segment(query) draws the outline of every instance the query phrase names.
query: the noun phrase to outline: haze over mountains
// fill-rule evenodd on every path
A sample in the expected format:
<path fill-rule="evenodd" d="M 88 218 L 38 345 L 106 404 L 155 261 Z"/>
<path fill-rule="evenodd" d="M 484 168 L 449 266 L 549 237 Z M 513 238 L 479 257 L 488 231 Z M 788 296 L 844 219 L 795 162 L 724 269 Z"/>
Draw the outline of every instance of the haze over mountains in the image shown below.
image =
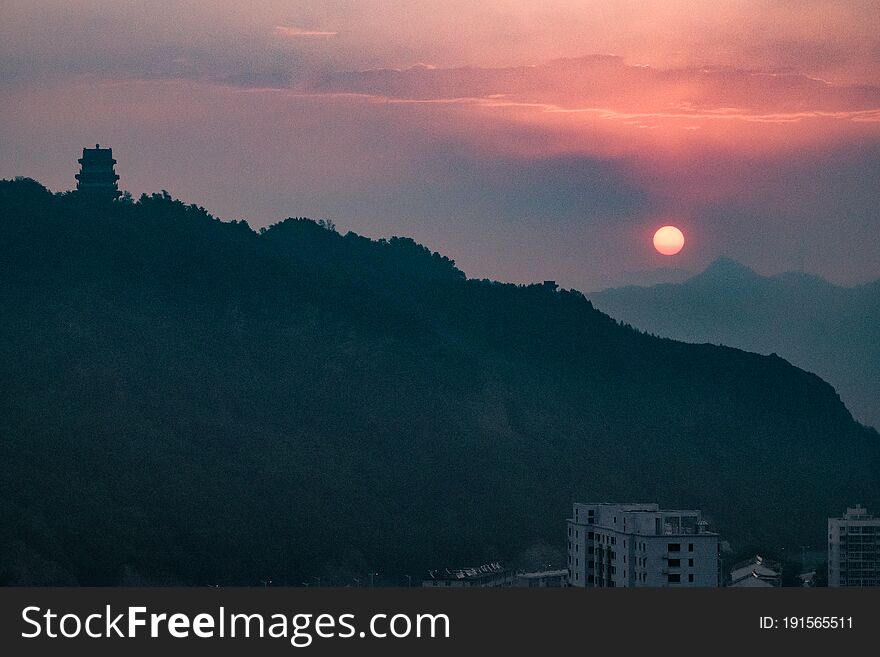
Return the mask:
<path fill-rule="evenodd" d="M 599 309 L 624 322 L 654 334 L 688 342 L 722 344 L 764 354 L 775 353 L 801 368 L 817 373 L 833 385 L 856 418 L 875 427 L 880 426 L 880 281 L 853 287 L 839 287 L 817 276 L 794 272 L 765 277 L 730 259 L 720 258 L 703 272 L 681 283 L 639 287 L 626 286 L 588 294 Z"/>
<path fill-rule="evenodd" d="M 621 272 L 613 275 L 613 286 L 594 287 L 586 293 L 588 297 L 596 293 L 602 292 L 607 289 L 632 286 L 646 287 L 666 283 L 681 283 L 694 276 L 695 272 L 687 269 L 675 267 L 660 267 L 656 268 L 633 270 Z"/>
<path fill-rule="evenodd" d="M 880 440 L 875 430 L 858 425 L 827 382 L 782 360 L 723 347 L 685 344 L 640 333 L 599 312 L 578 292 L 467 279 L 451 260 L 404 238 L 374 241 L 307 220 L 289 219 L 258 233 L 242 222 L 220 222 L 203 209 L 158 193 L 133 202 L 92 205 L 75 195 L 54 195 L 32 180 L 0 182 L 0 582 L 8 584 L 255 584 L 266 578 L 293 585 L 321 576 L 323 583 L 344 585 L 375 571 L 390 584 L 433 568 L 498 560 L 517 566 L 529 552 L 543 551 L 563 556 L 566 515 L 573 500 L 651 500 L 670 507 L 704 508 L 726 541 L 774 548 L 823 542 L 826 517 L 856 502 L 880 503 Z"/>

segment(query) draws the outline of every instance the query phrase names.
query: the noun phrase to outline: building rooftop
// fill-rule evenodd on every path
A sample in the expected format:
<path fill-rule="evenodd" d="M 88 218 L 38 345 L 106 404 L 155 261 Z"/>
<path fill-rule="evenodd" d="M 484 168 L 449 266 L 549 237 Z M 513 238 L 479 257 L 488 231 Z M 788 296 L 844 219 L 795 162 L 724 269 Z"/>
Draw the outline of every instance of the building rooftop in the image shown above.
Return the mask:
<path fill-rule="evenodd" d="M 735 571 L 746 568 L 751 568 L 761 573 L 768 572 L 781 573 L 781 563 L 757 555 L 753 557 L 739 562 L 731 566 L 731 570 Z"/>
<path fill-rule="evenodd" d="M 521 578 L 535 578 L 535 579 L 547 577 L 558 577 L 567 575 L 568 571 L 567 569 L 562 569 L 558 570 L 551 570 L 532 572 L 526 572 L 518 573 L 517 576 Z"/>
<path fill-rule="evenodd" d="M 848 507 L 844 516 L 843 519 L 850 520 L 872 520 L 876 517 L 862 506 L 857 504 L 855 507 Z"/>
<path fill-rule="evenodd" d="M 463 580 L 478 579 L 489 576 L 504 573 L 510 571 L 497 562 L 489 563 L 481 566 L 452 569 L 434 570 L 429 571 L 429 578 L 436 580 Z"/>
<path fill-rule="evenodd" d="M 717 535 L 708 530 L 708 522 L 703 519 L 702 511 L 693 509 L 661 509 L 657 503 L 619 503 L 601 502 L 599 503 L 575 503 L 573 507 L 573 517 L 569 521 L 635 535 L 652 536 L 668 536 Z"/>
<path fill-rule="evenodd" d="M 755 556 L 733 565 L 731 569 L 731 586 L 742 587 L 781 586 L 782 568 L 781 563 L 763 557 L 759 555 Z"/>

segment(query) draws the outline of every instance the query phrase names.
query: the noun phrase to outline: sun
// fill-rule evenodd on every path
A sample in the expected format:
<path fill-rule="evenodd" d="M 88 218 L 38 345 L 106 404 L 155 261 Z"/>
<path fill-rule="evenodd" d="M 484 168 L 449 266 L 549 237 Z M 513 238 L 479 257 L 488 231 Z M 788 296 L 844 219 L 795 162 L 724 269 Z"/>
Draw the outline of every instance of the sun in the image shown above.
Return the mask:
<path fill-rule="evenodd" d="M 681 230 L 674 226 L 669 225 L 659 228 L 655 233 L 653 239 L 653 244 L 656 250 L 662 255 L 671 256 L 680 252 L 684 245 L 684 236 Z"/>

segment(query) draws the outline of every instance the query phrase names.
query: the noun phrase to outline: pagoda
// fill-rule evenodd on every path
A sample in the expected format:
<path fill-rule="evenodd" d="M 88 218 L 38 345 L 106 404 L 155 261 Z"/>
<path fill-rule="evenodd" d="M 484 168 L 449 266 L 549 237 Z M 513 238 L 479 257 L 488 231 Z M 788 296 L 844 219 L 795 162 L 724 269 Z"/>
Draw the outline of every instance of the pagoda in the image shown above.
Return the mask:
<path fill-rule="evenodd" d="M 77 180 L 77 190 L 82 194 L 91 197 L 112 200 L 120 195 L 117 182 L 120 178 L 115 172 L 114 166 L 117 162 L 112 156 L 112 148 L 102 148 L 97 143 L 94 149 L 84 148 L 82 157 L 78 161 L 81 166 L 80 172 L 75 176 Z"/>

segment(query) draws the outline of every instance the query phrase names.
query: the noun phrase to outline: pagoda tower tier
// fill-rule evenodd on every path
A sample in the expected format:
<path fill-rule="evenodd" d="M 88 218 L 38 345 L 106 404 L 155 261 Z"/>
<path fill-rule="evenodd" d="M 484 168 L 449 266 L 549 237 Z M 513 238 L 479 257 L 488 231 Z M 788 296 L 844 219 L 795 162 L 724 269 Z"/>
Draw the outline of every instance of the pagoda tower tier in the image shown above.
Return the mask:
<path fill-rule="evenodd" d="M 114 198 L 119 197 L 118 183 L 119 177 L 115 172 L 114 166 L 117 162 L 112 156 L 112 148 L 102 148 L 97 143 L 94 149 L 84 148 L 82 157 L 78 161 L 81 166 L 80 172 L 75 176 L 77 180 L 77 189 L 83 194 L 95 197 Z"/>

